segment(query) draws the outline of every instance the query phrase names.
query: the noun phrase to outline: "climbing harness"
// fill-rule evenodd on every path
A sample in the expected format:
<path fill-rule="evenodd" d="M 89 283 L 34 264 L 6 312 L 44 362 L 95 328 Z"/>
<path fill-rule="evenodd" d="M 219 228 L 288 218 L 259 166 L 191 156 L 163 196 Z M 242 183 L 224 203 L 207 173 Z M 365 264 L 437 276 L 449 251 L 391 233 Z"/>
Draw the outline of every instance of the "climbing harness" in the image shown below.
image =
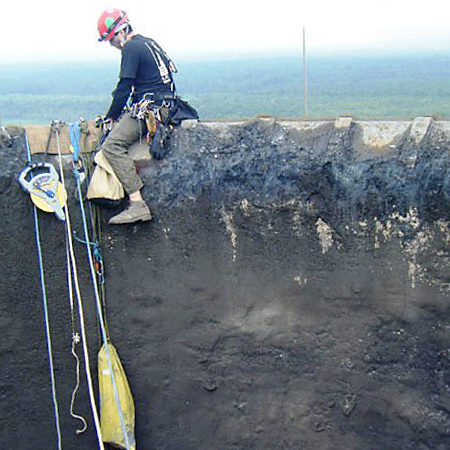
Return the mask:
<path fill-rule="evenodd" d="M 151 145 L 151 140 L 159 124 L 165 122 L 174 97 L 171 94 L 166 97 L 158 97 L 159 101 L 157 101 L 154 93 L 146 93 L 140 101 L 131 106 L 131 117 L 141 120 L 145 120 L 147 128 L 146 140 L 147 144 Z M 163 108 L 166 108 L 166 114 L 163 114 Z"/>
<path fill-rule="evenodd" d="M 168 134 L 174 128 L 170 121 L 170 113 L 175 103 L 177 97 L 172 74 L 177 73 L 177 69 L 174 63 L 167 54 L 157 42 L 150 38 L 145 38 L 145 44 L 152 56 L 158 69 L 162 82 L 170 92 L 164 93 L 145 93 L 139 102 L 135 103 L 131 108 L 131 116 L 138 119 L 145 120 L 147 127 L 147 134 L 146 136 L 147 144 L 151 145 L 164 146 L 165 142 L 161 140 L 155 143 L 153 138 L 158 129 L 164 128 Z M 157 152 L 151 151 L 153 156 L 162 150 L 158 148 Z"/>
<path fill-rule="evenodd" d="M 131 117 L 138 119 L 140 124 L 144 120 L 147 130 L 146 137 L 146 141 L 150 148 L 151 155 L 156 159 L 162 159 L 168 151 L 168 141 L 170 134 L 174 127 L 171 121 L 171 115 L 177 100 L 175 93 L 145 93 L 140 101 L 131 106 Z"/>
<path fill-rule="evenodd" d="M 131 413 L 127 414 L 128 428 L 126 425 L 117 383 L 116 376 L 119 373 L 116 367 L 113 367 L 112 358 L 112 354 L 115 362 L 118 360 L 114 346 L 110 342 L 99 289 L 94 260 L 93 252 L 91 248 L 91 241 L 89 235 L 86 211 L 84 205 L 80 179 L 77 167 L 74 163 L 74 173 L 77 185 L 78 198 L 84 234 L 84 240 L 88 256 L 90 271 L 98 317 L 102 338 L 103 344 L 99 354 L 99 369 L 101 360 L 100 355 L 104 354 L 106 361 L 106 369 L 103 369 L 101 374 L 99 371 L 99 381 L 104 382 L 105 375 L 109 378 L 121 430 L 120 442 L 114 441 L 113 444 L 125 445 L 126 450 L 135 450 L 134 429 L 134 405 Z M 70 137 L 78 141 L 79 135 L 75 132 Z M 102 422 L 101 429 L 106 429 L 107 425 Z M 73 142 L 72 145 L 75 149 L 78 142 Z M 130 424 L 132 418 L 133 428 Z M 124 380 L 121 375 L 120 380 Z M 129 404 L 128 398 L 126 403 Z M 123 388 L 120 392 L 124 392 Z"/>
<path fill-rule="evenodd" d="M 36 203 L 33 207 L 34 214 L 35 232 L 39 266 L 41 286 L 45 325 L 48 355 L 49 361 L 49 367 L 51 382 L 52 396 L 54 409 L 55 423 L 57 435 L 58 449 L 62 450 L 62 442 L 60 425 L 59 410 L 57 399 L 55 375 L 53 363 L 53 355 L 49 317 L 48 310 L 48 304 L 46 290 L 45 274 L 44 269 L 40 236 L 39 223 Z M 27 159 L 29 163 L 31 160 L 31 152 L 27 136 L 25 132 L 25 143 L 27 154 Z M 29 170 L 24 175 L 22 181 L 19 176 L 19 181 L 22 186 L 24 186 L 23 181 L 28 174 L 32 174 Z"/>
<path fill-rule="evenodd" d="M 133 103 L 129 108 L 132 117 L 139 120 L 141 124 L 144 120 L 147 127 L 146 141 L 150 148 L 151 155 L 156 159 L 162 159 L 167 153 L 169 149 L 168 146 L 170 137 L 175 125 L 178 125 L 182 120 L 191 119 L 198 119 L 198 114 L 193 108 L 177 96 L 173 77 L 173 73 L 177 73 L 177 69 L 174 63 L 157 42 L 150 38 L 145 38 L 145 45 L 149 51 L 158 69 L 164 88 L 156 92 L 134 91 L 130 98 Z"/>

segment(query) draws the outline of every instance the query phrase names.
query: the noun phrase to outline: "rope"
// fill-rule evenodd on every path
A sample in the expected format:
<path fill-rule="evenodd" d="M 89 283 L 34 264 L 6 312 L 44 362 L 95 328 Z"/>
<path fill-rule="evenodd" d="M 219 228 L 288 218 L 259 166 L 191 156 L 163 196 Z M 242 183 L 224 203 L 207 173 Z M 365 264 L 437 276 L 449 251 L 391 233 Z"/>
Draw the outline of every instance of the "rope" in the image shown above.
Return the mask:
<path fill-rule="evenodd" d="M 76 360 L 76 385 L 72 393 L 70 407 L 70 412 L 71 416 L 79 420 L 83 423 L 83 427 L 76 430 L 76 434 L 80 434 L 84 433 L 87 429 L 87 423 L 84 417 L 80 415 L 74 413 L 73 408 L 74 410 L 74 405 L 76 394 L 79 388 L 80 380 L 80 361 L 78 356 L 75 350 L 76 345 L 80 342 L 80 338 L 78 333 L 74 333 L 72 339 L 72 354 Z"/>
<path fill-rule="evenodd" d="M 79 237 L 77 235 L 76 231 L 73 231 L 73 238 L 78 242 L 82 244 L 86 244 L 86 241 Z M 88 244 L 93 247 L 96 245 L 96 242 L 89 242 Z"/>
<path fill-rule="evenodd" d="M 89 245 L 90 241 L 87 223 L 86 213 L 84 207 L 81 185 L 78 174 L 78 170 L 75 168 L 75 176 L 77 183 L 77 188 L 80 208 L 86 245 L 90 269 L 91 276 L 99 321 L 104 345 L 107 358 L 107 362 L 112 384 L 116 405 L 127 450 L 130 450 L 130 445 L 123 415 L 112 365 L 109 347 L 109 340 L 103 315 L 102 309 L 93 260 L 91 249 Z"/>
<path fill-rule="evenodd" d="M 87 202 L 87 213 L 91 225 L 92 233 L 92 242 L 88 243 L 94 248 L 92 249 L 95 262 L 95 267 L 98 280 L 98 284 L 100 287 L 100 299 L 102 308 L 103 318 L 105 325 L 107 336 L 109 342 L 109 333 L 107 321 L 106 306 L 105 297 L 106 299 L 103 263 L 100 249 L 101 247 L 101 228 L 99 207 L 91 202 Z M 78 150 L 73 152 L 74 166 L 82 169 L 86 176 L 86 183 L 89 184 L 93 173 L 93 164 L 94 158 L 89 154 L 82 151 L 82 147 L 78 141 L 80 138 L 78 133 L 76 133 L 77 128 L 75 124 L 71 124 L 71 143 L 73 148 Z M 81 123 L 81 134 L 85 134 L 85 142 L 88 132 L 83 130 L 83 124 L 86 129 L 88 124 L 80 119 Z M 74 230 L 73 234 L 74 240 L 86 245 L 86 241 L 77 236 Z M 102 340 L 100 326 L 98 324 L 98 335 L 99 345 L 101 345 Z M 74 195 L 77 196 L 77 188 L 75 188 Z M 81 184 L 85 181 L 81 179 Z"/>
<path fill-rule="evenodd" d="M 79 286 L 78 273 L 73 246 L 71 224 L 67 202 L 64 208 L 66 216 L 66 237 L 68 244 L 72 267 L 73 271 L 75 291 L 77 300 L 81 333 L 82 337 L 86 376 L 87 378 L 89 397 L 95 425 L 100 450 L 104 450 L 104 446 L 101 434 L 100 422 L 96 405 L 90 367 L 90 362 L 87 344 L 84 315 L 84 310 Z M 63 186 L 65 185 L 64 175 L 62 167 L 62 158 L 60 148 L 59 135 L 58 128 L 55 128 L 61 178 Z"/>
<path fill-rule="evenodd" d="M 49 368 L 51 381 L 52 395 L 54 409 L 55 423 L 57 433 L 58 449 L 62 450 L 62 443 L 59 416 L 59 411 L 56 393 L 56 386 L 53 362 L 53 354 L 49 319 L 48 308 L 44 270 L 40 237 L 39 224 L 37 208 L 34 204 L 34 212 L 35 232 L 40 274 L 42 297 L 44 311 L 47 347 L 49 362 Z M 31 153 L 27 136 L 25 132 L 25 142 L 27 153 L 27 157 L 28 161 L 31 161 Z"/>
<path fill-rule="evenodd" d="M 106 297 L 103 262 L 101 252 L 101 223 L 99 210 L 98 206 L 89 201 L 87 204 L 87 213 L 91 225 L 92 233 L 92 241 L 90 243 L 95 261 L 95 267 L 98 280 L 98 284 L 100 287 L 100 299 L 102 308 L 103 318 L 106 330 L 107 338 L 109 342 L 109 333 L 106 310 Z M 89 184 L 93 173 L 93 162 L 94 158 L 88 154 L 83 152 L 80 146 L 80 152 L 81 166 L 85 172 L 86 176 L 86 183 Z M 78 237 L 75 230 L 73 234 L 75 240 L 86 245 L 86 241 Z M 100 344 L 102 341 L 101 332 L 99 324 L 98 329 L 98 337 Z M 77 139 L 77 135 L 73 135 L 74 139 Z M 81 126 L 81 133 L 83 133 L 83 129 Z M 77 167 L 80 167 L 79 162 Z"/>
<path fill-rule="evenodd" d="M 101 223 L 99 210 L 98 206 L 91 202 L 87 202 L 87 214 L 91 226 L 92 234 L 92 239 L 90 243 L 94 258 L 97 277 L 100 288 L 100 299 L 102 308 L 103 318 L 106 330 L 107 340 L 109 341 L 109 334 L 106 310 L 106 298 L 104 274 L 103 262 L 101 252 Z M 86 175 L 86 183 L 89 184 L 93 174 L 93 168 L 94 159 L 91 154 L 82 151 L 87 145 L 87 136 L 89 132 L 87 123 L 80 118 L 80 124 L 78 128 L 80 129 L 85 141 L 84 146 L 80 146 L 79 140 L 81 135 L 76 132 L 77 128 L 75 124 L 70 125 L 72 131 L 71 138 L 72 147 L 78 150 L 73 152 L 74 164 L 79 168 L 81 167 Z M 81 243 L 86 244 L 86 241 L 77 236 L 74 231 L 74 239 Z M 100 346 L 102 341 L 100 326 L 99 324 L 98 335 Z M 100 136 L 97 150 L 101 145 L 104 134 Z M 84 195 L 84 200 L 87 198 Z"/>
<path fill-rule="evenodd" d="M 66 255 L 67 271 L 69 295 L 69 301 L 71 312 L 72 336 L 72 349 L 71 351 L 76 361 L 76 384 L 71 396 L 70 413 L 72 417 L 81 421 L 83 425 L 82 429 L 77 429 L 76 433 L 81 434 L 85 432 L 87 428 L 87 423 L 84 417 L 75 413 L 74 412 L 74 406 L 76 395 L 78 391 L 80 382 L 80 361 L 77 353 L 76 352 L 76 345 L 80 343 L 81 340 L 78 333 L 75 330 L 75 318 L 74 309 L 73 292 L 72 269 L 70 258 L 70 252 L 68 240 L 66 238 Z"/>

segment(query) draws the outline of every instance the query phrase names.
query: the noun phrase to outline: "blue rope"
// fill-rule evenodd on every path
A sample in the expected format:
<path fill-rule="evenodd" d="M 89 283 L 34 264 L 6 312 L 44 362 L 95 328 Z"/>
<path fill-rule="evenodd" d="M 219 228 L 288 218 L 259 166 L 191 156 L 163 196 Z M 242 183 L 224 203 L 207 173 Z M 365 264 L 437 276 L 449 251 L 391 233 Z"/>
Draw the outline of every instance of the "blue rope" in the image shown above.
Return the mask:
<path fill-rule="evenodd" d="M 56 386 L 53 363 L 53 356 L 49 318 L 45 279 L 42 254 L 37 208 L 34 204 L 34 210 L 35 232 L 39 266 L 44 314 L 46 330 L 47 347 L 48 353 L 52 392 L 55 416 L 55 422 L 58 440 L 58 449 L 62 449 L 60 424 L 59 419 L 59 413 L 56 392 Z M 28 161 L 31 161 L 31 154 L 28 140 L 25 133 L 25 142 L 27 153 Z"/>
<path fill-rule="evenodd" d="M 97 311 L 102 337 L 105 347 L 106 353 L 106 357 L 115 399 L 121 427 L 127 450 L 131 450 L 130 444 L 121 406 L 120 405 L 120 400 L 111 360 L 111 354 L 109 350 L 108 336 L 107 336 L 105 323 L 103 317 L 103 313 L 100 301 L 100 297 L 98 289 L 97 281 L 94 275 L 95 273 L 94 263 L 91 250 L 91 242 L 89 238 L 89 234 L 85 209 L 84 210 L 83 196 L 81 189 L 81 185 L 80 178 L 75 158 L 76 155 L 75 148 L 77 144 L 77 137 L 75 133 L 70 135 L 71 144 L 74 149 L 74 173 L 77 185 L 78 199 L 80 206 L 81 216 L 83 224 L 84 238 L 88 256 L 92 282 L 96 302 Z M 94 252 L 99 254 L 100 250 L 99 247 L 94 245 Z"/>
<path fill-rule="evenodd" d="M 91 275 L 96 303 L 97 310 L 101 331 L 102 337 L 105 347 L 107 358 L 108 367 L 110 374 L 116 405 L 127 450 L 130 450 L 130 444 L 121 406 L 114 374 L 111 359 L 107 334 L 100 302 L 100 298 L 97 283 L 94 275 L 95 271 L 91 249 L 89 243 L 90 242 L 87 221 L 83 202 L 83 198 L 79 178 L 77 178 L 77 188 L 81 214 L 85 238 L 85 242 L 87 250 L 89 263 L 91 271 Z"/>
<path fill-rule="evenodd" d="M 76 231 L 73 231 L 72 234 L 73 238 L 78 242 L 82 244 L 88 244 L 93 247 L 95 247 L 95 245 L 99 245 L 95 243 L 97 242 L 87 242 L 81 238 L 77 236 Z"/>
<path fill-rule="evenodd" d="M 70 123 L 69 128 L 69 133 L 70 141 L 72 145 L 73 149 L 73 157 L 74 163 L 78 163 L 79 157 L 79 155 L 81 151 L 80 143 L 81 137 L 81 127 L 79 122 L 75 122 L 77 123 Z"/>
<path fill-rule="evenodd" d="M 103 342 L 104 342 L 106 353 L 108 366 L 116 404 L 125 443 L 127 450 L 130 450 L 130 444 L 121 406 L 111 360 L 108 338 L 104 321 L 97 281 L 94 275 L 95 271 L 89 236 L 86 214 L 84 207 L 83 198 L 79 173 L 77 169 L 78 154 L 75 149 L 79 146 L 79 137 L 77 136 L 76 129 L 71 125 L 72 134 L 70 132 L 70 138 L 72 146 L 74 149 L 74 173 L 77 185 L 77 189 L 85 239 L 85 243 L 87 250 L 96 304 Z M 94 246 L 94 250 L 99 255 L 99 248 Z"/>
<path fill-rule="evenodd" d="M 49 320 L 48 308 L 46 292 L 43 262 L 39 228 L 37 208 L 34 204 L 34 210 L 35 230 L 39 264 L 41 282 L 42 296 L 46 329 L 47 346 L 49 359 L 49 365 L 52 389 L 52 393 L 55 415 L 55 422 L 58 439 L 58 449 L 62 449 L 61 438 L 61 433 L 59 419 L 59 413 L 56 395 L 56 386 L 53 363 L 53 354 L 51 340 L 51 336 Z"/>

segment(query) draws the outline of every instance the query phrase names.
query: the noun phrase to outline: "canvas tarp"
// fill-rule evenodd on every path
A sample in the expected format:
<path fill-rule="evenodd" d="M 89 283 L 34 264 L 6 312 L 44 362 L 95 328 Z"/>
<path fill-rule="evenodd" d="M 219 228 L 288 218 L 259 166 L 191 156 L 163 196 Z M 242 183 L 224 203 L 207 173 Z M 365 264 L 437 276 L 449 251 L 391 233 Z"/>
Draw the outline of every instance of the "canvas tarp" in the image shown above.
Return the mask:
<path fill-rule="evenodd" d="M 58 154 L 56 134 L 55 132 L 51 132 L 51 125 L 45 126 L 30 125 L 25 127 L 31 151 L 32 154 L 41 153 Z M 99 131 L 93 121 L 88 123 L 88 134 L 82 134 L 81 143 L 82 151 L 87 152 L 93 151 L 98 141 Z M 61 125 L 59 131 L 59 140 L 61 153 L 65 154 L 70 153 L 69 126 L 65 125 Z M 51 134 L 51 139 L 49 140 L 50 132 Z"/>

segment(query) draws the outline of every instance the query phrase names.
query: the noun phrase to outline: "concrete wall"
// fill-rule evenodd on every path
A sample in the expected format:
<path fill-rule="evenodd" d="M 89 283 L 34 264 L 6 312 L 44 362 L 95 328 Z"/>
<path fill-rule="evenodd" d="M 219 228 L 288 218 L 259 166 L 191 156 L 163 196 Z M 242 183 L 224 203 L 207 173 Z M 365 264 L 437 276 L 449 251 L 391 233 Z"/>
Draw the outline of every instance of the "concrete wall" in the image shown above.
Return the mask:
<path fill-rule="evenodd" d="M 114 228 L 105 223 L 113 211 L 102 211 L 108 318 L 112 338 L 119 351 L 135 397 L 137 445 L 143 449 L 443 449 L 449 446 L 449 314 L 450 122 L 421 118 L 411 121 L 357 121 L 341 117 L 335 121 L 310 122 L 263 119 L 248 122 L 187 124 L 174 133 L 168 158 L 157 163 L 138 153 L 137 161 L 146 186 L 143 193 L 153 210 L 154 222 Z M 0 192 L 4 213 L 1 223 L 2 270 L 1 275 L 1 434 L 5 448 L 36 449 L 56 447 L 31 205 L 14 180 L 25 162 L 19 129 L 9 129 L 11 139 L 2 138 Z M 96 441 L 83 378 L 76 406 L 91 422 L 87 434 L 75 436 L 77 422 L 70 418 L 68 408 L 74 383 L 74 361 L 70 353 L 71 327 L 66 284 L 63 226 L 50 214 L 41 218 L 64 449 L 96 448 Z M 92 359 L 98 349 L 98 332 L 82 244 L 78 248 Z M 76 202 L 70 199 L 74 226 L 81 231 Z"/>

